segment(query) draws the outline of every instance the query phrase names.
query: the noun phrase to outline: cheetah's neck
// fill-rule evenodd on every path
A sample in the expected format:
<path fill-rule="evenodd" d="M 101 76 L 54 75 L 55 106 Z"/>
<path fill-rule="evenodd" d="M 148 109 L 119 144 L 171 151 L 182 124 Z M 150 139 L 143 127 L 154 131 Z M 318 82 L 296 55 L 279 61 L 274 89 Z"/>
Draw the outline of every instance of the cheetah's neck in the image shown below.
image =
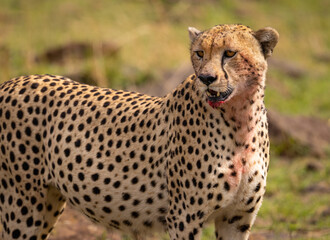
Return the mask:
<path fill-rule="evenodd" d="M 190 108 L 189 116 L 196 115 L 195 117 L 198 118 L 200 114 L 209 115 L 214 119 L 221 115 L 220 127 L 222 130 L 226 129 L 233 134 L 236 145 L 241 146 L 251 143 L 253 138 L 257 133 L 262 124 L 266 124 L 266 111 L 264 103 L 264 85 L 258 85 L 252 90 L 236 97 L 234 97 L 229 101 L 216 109 L 210 107 L 195 85 L 194 77 L 190 77 L 180 85 L 177 88 L 174 92 L 170 94 L 173 102 L 172 107 L 176 108 L 177 104 L 183 106 L 183 109 L 187 109 L 186 105 L 191 106 L 198 105 L 201 112 L 191 110 L 195 110 Z M 186 94 L 188 90 L 190 94 Z M 177 113 L 177 115 L 181 115 L 181 113 Z"/>
<path fill-rule="evenodd" d="M 226 118 L 230 121 L 232 126 L 235 133 L 234 135 L 238 145 L 245 145 L 251 142 L 253 137 L 255 133 L 258 129 L 260 124 L 264 124 L 262 120 L 264 120 L 266 116 L 266 110 L 264 104 L 264 91 L 263 87 L 259 87 L 251 93 L 247 93 L 242 96 L 237 97 L 232 99 L 228 104 L 223 106 L 221 110 Z"/>

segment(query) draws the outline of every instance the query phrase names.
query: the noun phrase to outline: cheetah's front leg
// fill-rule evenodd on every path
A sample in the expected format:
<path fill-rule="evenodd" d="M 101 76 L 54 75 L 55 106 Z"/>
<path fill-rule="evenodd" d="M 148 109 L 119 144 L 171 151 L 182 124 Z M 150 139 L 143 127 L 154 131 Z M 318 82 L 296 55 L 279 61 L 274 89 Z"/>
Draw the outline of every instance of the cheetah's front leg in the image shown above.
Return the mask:
<path fill-rule="evenodd" d="M 239 210 L 229 211 L 220 215 L 220 216 L 215 219 L 216 239 L 219 240 L 247 240 L 249 236 L 251 228 L 255 220 L 258 211 L 261 205 L 261 200 L 253 207 L 246 211 Z"/>
<path fill-rule="evenodd" d="M 167 219 L 168 230 L 170 237 L 171 240 L 199 240 L 201 239 L 202 227 L 204 220 L 199 219 L 196 214 L 186 214 L 185 216 L 176 214 L 168 214 Z"/>

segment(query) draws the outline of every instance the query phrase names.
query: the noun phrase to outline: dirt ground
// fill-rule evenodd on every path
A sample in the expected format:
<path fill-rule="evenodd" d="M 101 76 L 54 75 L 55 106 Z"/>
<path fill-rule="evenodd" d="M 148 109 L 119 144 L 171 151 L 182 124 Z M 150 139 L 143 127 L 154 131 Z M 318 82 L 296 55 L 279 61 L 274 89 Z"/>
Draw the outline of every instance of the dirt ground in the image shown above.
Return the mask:
<path fill-rule="evenodd" d="M 120 233 L 111 231 L 107 231 L 102 227 L 92 223 L 85 217 L 83 215 L 69 207 L 67 207 L 64 212 L 56 226 L 54 231 L 49 239 L 52 240 L 106 240 L 122 240 Z M 250 240 L 259 240 L 278 239 L 279 236 L 274 237 L 271 232 L 260 232 L 256 233 L 252 233 Z M 282 235 L 283 239 L 290 239 L 290 236 L 286 236 Z M 150 238 L 153 240 L 157 240 L 156 236 L 155 238 Z"/>
<path fill-rule="evenodd" d="M 102 239 L 121 240 L 120 234 L 109 231 L 107 233 L 104 228 L 92 223 L 85 217 L 78 212 L 69 207 L 66 207 L 65 211 L 64 211 L 51 236 L 49 239 L 52 240 L 91 240 Z"/>
<path fill-rule="evenodd" d="M 113 231 L 109 230 L 107 231 L 102 227 L 92 223 L 85 217 L 83 215 L 67 206 L 64 212 L 51 235 L 50 240 L 121 240 L 127 238 L 122 238 L 120 233 Z M 252 240 L 285 240 L 301 238 L 308 239 L 330 239 L 330 229 L 326 230 L 302 232 L 298 232 L 290 234 L 286 233 L 276 234 L 270 231 L 258 231 L 253 229 L 249 239 Z M 149 240 L 157 240 L 160 238 L 154 237 Z M 259 223 L 257 221 L 256 225 Z M 328 236 L 329 238 L 325 237 Z"/>

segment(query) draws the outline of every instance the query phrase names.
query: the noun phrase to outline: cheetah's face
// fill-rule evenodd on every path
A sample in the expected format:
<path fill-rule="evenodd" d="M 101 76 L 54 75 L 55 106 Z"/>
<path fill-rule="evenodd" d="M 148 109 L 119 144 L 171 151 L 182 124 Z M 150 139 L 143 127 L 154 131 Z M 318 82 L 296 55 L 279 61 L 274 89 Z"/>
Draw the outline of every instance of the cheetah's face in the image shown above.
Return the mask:
<path fill-rule="evenodd" d="M 213 107 L 217 107 L 222 104 L 237 96 L 247 93 L 247 94 L 258 86 L 264 86 L 264 77 L 267 67 L 266 58 L 270 56 L 278 40 L 278 34 L 275 29 L 269 28 L 262 29 L 256 32 L 245 26 L 241 25 L 220 25 L 214 27 L 209 30 L 202 32 L 194 28 L 189 28 L 189 32 L 191 41 L 191 58 L 194 70 L 197 77 L 197 85 L 206 101 Z"/>

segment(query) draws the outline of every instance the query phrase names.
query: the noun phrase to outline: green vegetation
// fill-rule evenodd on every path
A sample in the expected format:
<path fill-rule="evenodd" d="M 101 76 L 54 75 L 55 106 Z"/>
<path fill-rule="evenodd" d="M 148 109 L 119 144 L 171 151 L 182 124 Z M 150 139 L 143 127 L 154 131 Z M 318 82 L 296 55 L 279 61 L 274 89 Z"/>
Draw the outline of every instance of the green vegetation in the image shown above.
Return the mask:
<path fill-rule="evenodd" d="M 310 169 L 309 166 L 311 160 L 300 158 L 293 161 L 273 158 L 270 168 L 266 196 L 259 214 L 256 225 L 256 229 L 261 230 L 271 229 L 273 233 L 279 235 L 284 232 L 291 236 L 298 236 L 304 231 L 317 232 L 327 228 L 329 235 L 330 218 L 328 213 L 329 209 L 330 163 L 328 160 L 318 161 L 320 169 Z M 301 239 L 308 239 L 302 237 Z"/>
<path fill-rule="evenodd" d="M 189 60 L 189 43 L 187 27 L 192 26 L 203 29 L 222 23 L 241 23 L 257 29 L 270 25 L 280 32 L 280 41 L 274 52 L 274 59 L 294 65 L 301 73 L 297 76 L 289 75 L 283 67 L 270 67 L 266 97 L 267 107 L 289 114 L 297 114 L 318 116 L 329 121 L 330 117 L 329 91 L 330 87 L 330 27 L 329 0 L 283 0 L 269 1 L 209 0 L 205 1 L 187 0 L 169 0 L 133 1 L 100 0 L 96 1 L 84 0 L 61 0 L 51 1 L 29 0 L 1 0 L 0 17 L 0 82 L 19 75 L 48 73 L 68 76 L 79 75 L 91 75 L 97 80 L 104 79 L 109 87 L 121 88 L 163 78 L 164 73 L 172 71 Z M 317 161 L 323 166 L 319 169 L 312 171 L 306 167 L 310 159 L 301 157 L 288 160 L 284 160 L 278 157 L 274 149 L 269 174 L 267 195 L 252 232 L 270 232 L 269 239 L 330 239 L 330 214 L 329 203 L 330 169 L 329 156 Z M 108 41 L 119 47 L 118 54 L 108 55 L 94 51 L 85 57 L 73 59 L 64 64 L 35 61 L 35 58 L 51 48 L 81 41 L 96 46 Z M 205 230 L 203 240 L 213 240 L 213 231 L 211 226 Z M 327 192 L 322 192 L 318 186 L 326 186 Z M 97 239 L 107 239 L 104 234 Z"/>
<path fill-rule="evenodd" d="M 270 69 L 266 101 L 267 105 L 282 112 L 293 114 L 317 115 L 326 118 L 330 118 L 330 104 L 328 97 L 330 71 L 329 67 L 330 27 L 329 3 L 325 0 L 316 1 L 312 0 L 301 1 L 297 0 L 256 1 L 222 0 L 193 1 L 185 0 L 156 0 L 145 3 L 141 1 L 106 1 L 72 0 L 40 1 L 2 0 L 0 12 L 0 76 L 2 81 L 14 76 L 41 73 L 50 73 L 70 76 L 80 72 L 87 73 L 96 72 L 108 81 L 108 87 L 125 87 L 131 84 L 163 78 L 163 72 L 178 68 L 181 63 L 189 61 L 189 43 L 187 31 L 188 25 L 204 29 L 220 23 L 242 23 L 257 29 L 267 26 L 272 26 L 280 32 L 280 41 L 275 50 L 274 58 L 293 63 L 304 70 L 300 78 L 292 78 L 278 69 Z M 73 42 L 87 42 L 95 45 L 109 41 L 120 46 L 119 54 L 115 56 L 94 55 L 90 57 L 72 61 L 64 65 L 34 62 L 34 58 L 51 48 Z"/>

